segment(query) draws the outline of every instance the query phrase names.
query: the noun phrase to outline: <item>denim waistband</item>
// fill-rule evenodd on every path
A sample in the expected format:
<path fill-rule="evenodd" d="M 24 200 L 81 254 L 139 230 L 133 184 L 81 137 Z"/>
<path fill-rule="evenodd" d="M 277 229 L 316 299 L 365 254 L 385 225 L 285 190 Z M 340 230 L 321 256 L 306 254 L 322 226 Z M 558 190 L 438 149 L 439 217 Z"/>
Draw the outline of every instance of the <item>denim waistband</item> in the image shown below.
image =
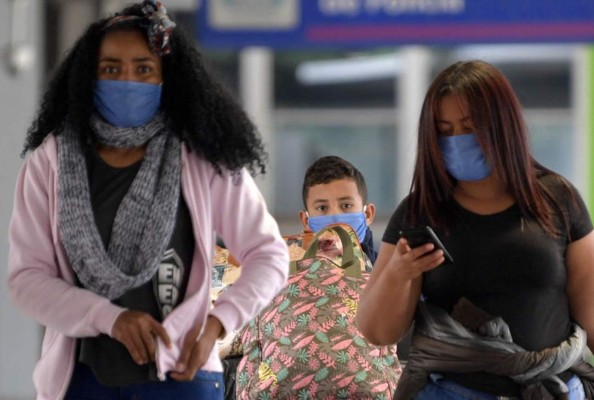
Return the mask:
<path fill-rule="evenodd" d="M 447 391 L 447 399 L 473 400 L 521 400 L 521 397 L 498 396 L 471 389 L 447 379 L 437 372 L 430 375 L 430 384 L 434 389 Z M 566 382 L 569 391 L 568 396 L 569 400 L 585 400 L 584 389 L 580 379 L 575 375 Z M 435 390 L 429 390 L 425 391 L 424 389 L 416 399 L 425 400 L 439 399 L 444 396 L 438 394 Z"/>
<path fill-rule="evenodd" d="M 435 373 L 430 374 L 430 381 L 434 384 L 442 388 L 458 395 L 460 399 L 483 400 L 521 400 L 521 397 L 503 396 L 498 396 L 471 389 L 445 378 L 441 374 Z"/>

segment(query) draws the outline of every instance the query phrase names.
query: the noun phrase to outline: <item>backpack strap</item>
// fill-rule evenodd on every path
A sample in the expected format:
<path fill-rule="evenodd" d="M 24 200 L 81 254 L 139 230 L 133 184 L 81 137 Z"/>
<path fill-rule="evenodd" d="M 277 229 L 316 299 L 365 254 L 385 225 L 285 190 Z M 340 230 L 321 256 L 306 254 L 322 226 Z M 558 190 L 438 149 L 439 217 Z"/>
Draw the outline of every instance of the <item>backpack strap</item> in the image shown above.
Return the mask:
<path fill-rule="evenodd" d="M 361 268 L 360 263 L 354 252 L 354 244 L 349 232 L 353 231 L 350 226 L 343 224 L 333 224 L 327 226 L 316 233 L 311 243 L 301 260 L 312 258 L 316 257 L 319 239 L 325 232 L 335 232 L 340 239 L 343 247 L 342 264 L 338 266 L 344 270 L 345 275 L 357 278 L 361 278 Z M 297 271 L 297 262 L 300 260 L 290 261 L 289 273 L 294 275 Z"/>

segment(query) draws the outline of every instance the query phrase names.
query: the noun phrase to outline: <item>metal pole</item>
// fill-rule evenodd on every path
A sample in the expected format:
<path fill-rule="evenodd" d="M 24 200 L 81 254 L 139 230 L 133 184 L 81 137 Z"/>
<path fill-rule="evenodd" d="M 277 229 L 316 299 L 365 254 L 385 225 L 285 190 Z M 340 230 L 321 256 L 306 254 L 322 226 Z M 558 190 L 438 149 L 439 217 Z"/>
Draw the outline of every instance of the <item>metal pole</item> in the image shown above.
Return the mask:
<path fill-rule="evenodd" d="M 584 45 L 582 46 L 576 46 L 571 65 L 571 101 L 570 106 L 572 110 L 572 116 L 575 138 L 572 153 L 573 163 L 572 170 L 575 177 L 575 182 L 573 182 L 585 198 L 591 212 L 594 211 L 594 195 L 592 192 L 592 186 L 590 182 L 592 178 L 592 155 L 591 157 L 593 128 L 592 119 L 592 96 L 593 80 L 591 75 L 593 70 L 592 64 L 594 51 L 592 47 Z"/>
<path fill-rule="evenodd" d="M 250 47 L 241 51 L 239 60 L 240 70 L 240 96 L 243 101 L 245 110 L 254 122 L 258 129 L 270 158 L 267 167 L 267 174 L 263 177 L 259 175 L 256 181 L 266 201 L 270 211 L 274 211 L 274 179 L 275 159 L 274 134 L 272 113 L 274 105 L 273 92 L 273 53 L 270 49 L 261 47 Z"/>
<path fill-rule="evenodd" d="M 428 48 L 420 46 L 403 47 L 400 52 L 402 59 L 402 71 L 399 78 L 397 92 L 399 108 L 398 132 L 396 141 L 397 147 L 396 153 L 397 157 L 395 174 L 397 178 L 396 197 L 398 203 L 409 192 L 416 155 L 418 121 L 423 100 L 429 84 L 431 69 L 431 54 Z"/>

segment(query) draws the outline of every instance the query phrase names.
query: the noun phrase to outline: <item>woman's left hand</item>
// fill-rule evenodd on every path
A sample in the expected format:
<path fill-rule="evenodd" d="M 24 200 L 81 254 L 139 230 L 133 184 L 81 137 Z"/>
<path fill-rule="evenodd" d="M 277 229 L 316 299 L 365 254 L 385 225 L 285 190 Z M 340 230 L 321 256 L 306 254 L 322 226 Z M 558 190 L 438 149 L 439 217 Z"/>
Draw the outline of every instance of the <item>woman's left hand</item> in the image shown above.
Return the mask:
<path fill-rule="evenodd" d="M 216 341 L 221 335 L 223 331 L 222 325 L 216 317 L 208 316 L 203 333 L 200 335 L 201 329 L 200 325 L 196 326 L 187 333 L 179 358 L 176 364 L 176 371 L 170 373 L 171 378 L 178 381 L 191 381 L 195 376 L 198 371 L 206 362 Z"/>

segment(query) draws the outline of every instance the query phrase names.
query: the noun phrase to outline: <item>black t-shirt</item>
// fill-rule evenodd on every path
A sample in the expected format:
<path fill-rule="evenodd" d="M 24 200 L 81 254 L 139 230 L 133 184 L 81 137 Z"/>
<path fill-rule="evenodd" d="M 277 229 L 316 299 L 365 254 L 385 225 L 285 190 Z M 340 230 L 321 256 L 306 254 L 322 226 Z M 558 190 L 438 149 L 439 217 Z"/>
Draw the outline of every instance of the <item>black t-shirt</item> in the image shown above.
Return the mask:
<path fill-rule="evenodd" d="M 557 238 L 547 234 L 535 221 L 522 217 L 519 207 L 514 205 L 504 211 L 489 215 L 481 215 L 468 211 L 452 200 L 445 209 L 450 210 L 453 223 L 448 234 L 438 228 L 433 227 L 447 249 L 455 260 L 455 264 L 445 264 L 423 274 L 422 293 L 426 300 L 449 311 L 460 297 L 465 297 L 492 315 L 502 317 L 508 324 L 515 343 L 530 351 L 538 350 L 557 345 L 569 337 L 571 320 L 566 290 L 567 277 L 565 263 L 565 254 L 568 244 L 583 237 L 592 230 L 592 223 L 585 204 L 573 185 L 569 192 L 558 178 L 549 174 L 540 180 L 550 192 L 569 222 L 569 234 L 558 211 L 554 213 L 554 223 L 560 233 Z M 481 374 L 447 374 L 448 377 L 468 387 L 500 395 L 517 393 L 517 388 L 509 379 Z M 399 240 L 399 230 L 407 228 L 405 218 L 406 198 L 394 213 L 383 236 L 383 241 L 394 244 Z M 422 215 L 419 224 L 424 224 Z"/>
<path fill-rule="evenodd" d="M 147 312 L 159 322 L 184 298 L 194 251 L 194 238 L 189 210 L 182 196 L 180 196 L 175 227 L 169 244 L 162 259 L 157 272 L 151 281 L 129 291 L 112 302 L 132 310 Z M 99 381 L 106 386 L 120 386 L 140 383 L 157 379 L 155 363 L 139 366 L 133 361 L 124 345 L 107 335 L 103 334 L 96 337 L 80 339 L 79 360 L 90 367 Z M 124 168 L 115 168 L 107 165 L 94 150 L 88 157 L 88 166 L 92 205 L 96 223 L 105 248 L 109 245 L 113 222 L 120 203 L 130 187 L 143 161 Z"/>

